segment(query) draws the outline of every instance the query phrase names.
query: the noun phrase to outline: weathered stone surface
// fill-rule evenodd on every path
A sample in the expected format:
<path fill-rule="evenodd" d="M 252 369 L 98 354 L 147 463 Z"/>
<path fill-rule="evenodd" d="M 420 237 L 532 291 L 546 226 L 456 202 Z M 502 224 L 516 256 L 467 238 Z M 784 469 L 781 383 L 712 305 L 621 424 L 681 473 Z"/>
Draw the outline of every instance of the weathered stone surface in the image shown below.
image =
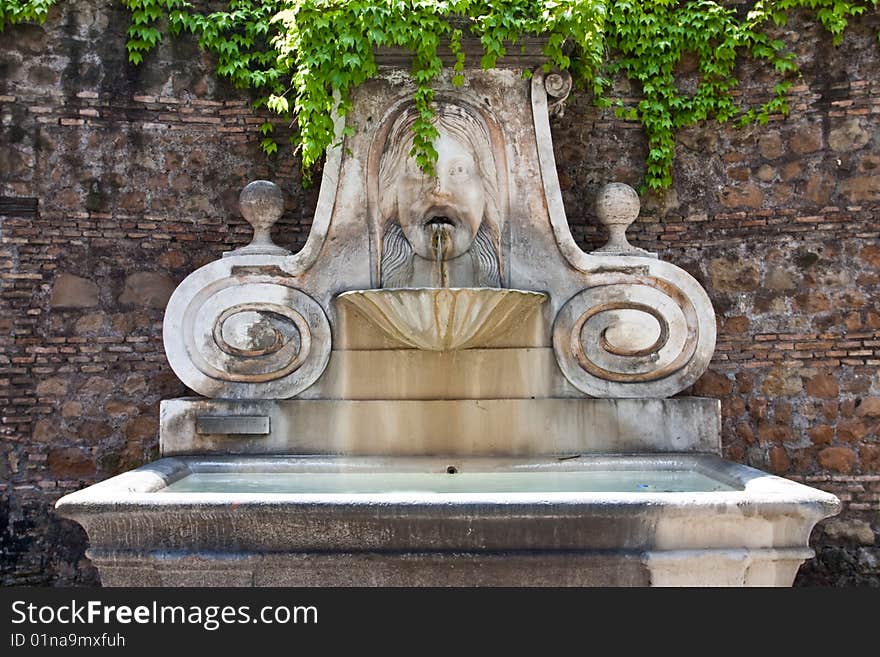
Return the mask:
<path fill-rule="evenodd" d="M 852 449 L 844 447 L 828 447 L 818 452 L 818 461 L 821 467 L 834 471 L 844 473 L 848 473 L 852 471 L 856 462 L 856 454 Z"/>
<path fill-rule="evenodd" d="M 736 373 L 735 378 L 737 385 L 737 391 L 743 396 L 747 395 L 753 392 L 755 388 L 755 379 L 753 375 L 746 371 L 741 371 Z"/>
<path fill-rule="evenodd" d="M 758 179 L 764 182 L 770 182 L 774 180 L 778 175 L 778 171 L 774 168 L 766 164 L 761 166 L 755 174 Z"/>
<path fill-rule="evenodd" d="M 792 272 L 779 268 L 773 268 L 768 271 L 763 283 L 769 289 L 782 291 L 787 290 L 792 290 L 797 288 L 797 284 L 795 276 Z"/>
<path fill-rule="evenodd" d="M 609 241 L 593 253 L 608 253 L 638 255 L 648 255 L 648 253 L 629 244 L 626 235 L 626 231 L 637 218 L 640 210 L 640 201 L 638 195 L 632 187 L 623 183 L 609 183 L 600 189 L 597 196 L 595 212 L 599 223 L 607 228 L 609 235 Z"/>
<path fill-rule="evenodd" d="M 118 299 L 120 304 L 130 304 L 154 308 L 164 308 L 175 287 L 174 281 L 168 275 L 155 272 L 138 272 L 128 276 L 125 280 L 124 288 Z"/>
<path fill-rule="evenodd" d="M 782 156 L 785 152 L 785 146 L 781 137 L 778 131 L 772 131 L 768 130 L 761 135 L 758 140 L 758 150 L 763 157 L 769 160 L 773 160 Z"/>
<path fill-rule="evenodd" d="M 562 467 L 570 473 L 611 466 L 649 472 L 658 469 L 700 470 L 711 477 L 737 482 L 734 490 L 712 492 L 713 504 L 695 504 L 694 493 L 685 496 L 656 492 L 610 500 L 603 494 L 559 502 L 543 492 L 518 493 L 516 514 L 494 504 L 461 503 L 441 493 L 401 493 L 395 502 L 382 493 L 383 504 L 365 504 L 365 494 L 320 494 L 304 503 L 296 495 L 256 501 L 228 491 L 211 500 L 167 490 L 161 506 L 143 502 L 143 491 L 155 487 L 157 480 L 173 480 L 202 468 L 199 459 L 166 459 L 62 498 L 57 506 L 62 516 L 74 518 L 88 529 L 93 551 L 104 557 L 98 564 L 111 583 L 144 586 L 152 584 L 228 584 L 230 569 L 246 584 L 327 584 L 326 572 L 344 571 L 331 581 L 351 585 L 412 585 L 465 583 L 447 578 L 476 561 L 482 565 L 479 578 L 468 583 L 490 586 L 530 583 L 582 584 L 582 577 L 616 585 L 633 584 L 625 566 L 635 551 L 650 576 L 640 582 L 660 586 L 703 585 L 790 585 L 801 562 L 811 554 L 804 541 L 814 523 L 835 512 L 839 502 L 833 496 L 781 479 L 764 478 L 761 487 L 744 486 L 760 472 L 707 455 L 679 456 L 582 457 Z M 331 469 L 358 467 L 359 472 L 382 476 L 389 466 L 386 458 L 349 460 Z M 264 464 L 276 471 L 279 466 L 293 472 L 310 472 L 314 459 L 290 457 Z M 558 474 L 559 460 L 529 459 L 530 475 L 549 465 Z M 495 472 L 516 469 L 520 459 L 494 459 L 490 466 Z M 533 575 L 524 581 L 516 555 L 531 555 Z M 449 459 L 432 457 L 420 464 L 429 472 L 441 471 Z M 379 562 L 379 573 L 368 567 L 340 568 L 341 558 L 364 564 Z M 601 554 L 608 568 L 584 565 L 580 557 Z M 768 533 L 769 545 L 755 548 L 753 536 L 760 528 Z M 164 564 L 177 560 L 177 579 L 163 577 Z M 463 471 L 478 472 L 477 463 L 465 458 L 458 463 Z M 121 538 L 109 518 L 126 523 L 125 541 Z M 265 462 L 250 458 L 244 467 L 250 472 Z M 238 556 L 234 570 L 224 556 Z M 733 512 L 740 519 L 735 525 L 727 521 Z M 232 462 L 227 469 L 235 472 L 243 467 Z M 487 568 L 487 564 L 498 560 L 500 568 Z M 808 504 L 785 501 L 808 498 Z M 405 458 L 396 462 L 411 470 Z"/>
<path fill-rule="evenodd" d="M 452 454 L 485 456 L 596 453 L 718 452 L 718 400 L 690 397 L 669 399 L 545 399 L 355 400 L 345 399 L 243 400 L 181 399 L 163 400 L 161 410 L 161 447 L 163 456 L 199 453 L 303 454 L 410 455 Z M 257 439 L 249 435 L 198 433 L 198 417 L 237 416 L 269 417 L 270 433 Z M 131 438 L 147 438 L 155 434 L 152 414 L 131 420 L 125 434 Z"/>
<path fill-rule="evenodd" d="M 149 416 L 142 416 L 131 419 L 125 426 L 124 436 L 129 440 L 146 440 L 158 437 L 158 432 L 159 424 L 157 418 Z"/>
<path fill-rule="evenodd" d="M 59 377 L 53 377 L 40 381 L 37 385 L 35 391 L 38 396 L 50 396 L 57 397 L 65 395 L 68 391 L 69 383 L 67 379 Z"/>
<path fill-rule="evenodd" d="M 41 419 L 35 423 L 32 436 L 35 441 L 43 443 L 50 443 L 60 437 L 60 433 L 58 425 L 50 419 Z"/>
<path fill-rule="evenodd" d="M 859 449 L 859 457 L 861 464 L 863 470 L 872 472 L 877 470 L 880 465 L 880 444 L 876 443 L 872 444 L 862 444 Z"/>
<path fill-rule="evenodd" d="M 120 400 L 108 400 L 104 405 L 104 410 L 108 415 L 115 416 L 122 416 L 126 415 L 133 416 L 138 413 L 137 405 Z"/>
<path fill-rule="evenodd" d="M 734 317 L 727 318 L 724 324 L 724 329 L 726 333 L 737 334 L 746 333 L 750 326 L 750 321 L 748 317 L 742 316 Z"/>
<path fill-rule="evenodd" d="M 833 420 L 837 418 L 839 413 L 839 405 L 837 401 L 827 401 L 822 404 L 822 413 L 824 418 L 828 420 Z"/>
<path fill-rule="evenodd" d="M 826 535 L 833 540 L 840 540 L 852 542 L 862 545 L 873 545 L 875 541 L 875 536 L 870 524 L 864 520 L 854 519 L 850 520 L 838 518 L 831 518 L 823 523 L 822 528 Z"/>
<path fill-rule="evenodd" d="M 769 464 L 771 472 L 778 474 L 786 473 L 792 465 L 784 447 L 778 446 L 772 446 L 769 452 Z"/>
<path fill-rule="evenodd" d="M 728 258 L 721 258 L 712 261 L 709 265 L 710 280 L 716 290 L 724 292 L 741 292 L 757 290 L 760 282 L 760 274 L 758 270 L 753 264 Z"/>
<path fill-rule="evenodd" d="M 62 417 L 67 418 L 72 418 L 81 417 L 83 410 L 83 404 L 80 402 L 75 400 L 71 400 L 64 403 L 61 412 Z"/>
<path fill-rule="evenodd" d="M 820 124 L 812 123 L 814 124 L 805 124 L 796 129 L 789 139 L 789 146 L 792 151 L 797 154 L 802 155 L 813 153 L 821 149 L 823 144 L 822 133 L 822 128 Z"/>
<path fill-rule="evenodd" d="M 870 433 L 870 427 L 864 422 L 858 421 L 838 422 L 837 429 L 837 436 L 839 440 L 851 443 L 856 443 Z"/>
<path fill-rule="evenodd" d="M 828 141 L 829 146 L 835 151 L 846 152 L 858 149 L 864 147 L 870 140 L 871 136 L 869 132 L 862 127 L 860 119 L 852 118 L 833 126 L 829 132 Z"/>
<path fill-rule="evenodd" d="M 185 266 L 188 262 L 187 255 L 182 251 L 178 249 L 174 249 L 165 252 L 160 255 L 158 259 L 159 264 L 169 270 L 179 269 Z"/>
<path fill-rule="evenodd" d="M 103 331 L 106 327 L 108 323 L 108 319 L 106 314 L 102 312 L 96 312 L 83 315 L 77 320 L 75 324 L 74 332 L 78 334 L 84 334 L 97 333 Z"/>
<path fill-rule="evenodd" d="M 793 432 L 789 426 L 779 424 L 777 425 L 766 423 L 759 424 L 758 435 L 760 441 L 765 442 L 788 442 L 794 439 Z"/>
<path fill-rule="evenodd" d="M 862 400 L 857 409 L 856 414 L 861 417 L 880 417 L 880 397 L 869 397 Z"/>
<path fill-rule="evenodd" d="M 841 191 L 846 194 L 849 200 L 853 202 L 867 202 L 880 200 L 880 176 L 874 175 L 869 176 L 855 176 L 844 180 L 840 183 Z"/>
<path fill-rule="evenodd" d="M 872 244 L 867 244 L 860 249 L 860 258 L 869 266 L 880 270 L 880 246 Z"/>
<path fill-rule="evenodd" d="M 720 398 L 729 395 L 733 389 L 733 383 L 728 377 L 723 374 L 708 370 L 697 382 L 692 389 L 695 395 Z"/>
<path fill-rule="evenodd" d="M 93 281 L 67 273 L 61 273 L 54 282 L 50 299 L 50 306 L 57 307 L 78 308 L 96 306 L 99 302 L 99 288 Z"/>
<path fill-rule="evenodd" d="M 804 193 L 807 199 L 818 205 L 827 205 L 831 198 L 835 188 L 836 181 L 829 175 L 822 173 L 817 173 L 808 178 L 805 186 Z"/>
<path fill-rule="evenodd" d="M 814 397 L 827 399 L 836 398 L 839 394 L 839 384 L 833 374 L 829 373 L 821 373 L 806 379 L 804 386 L 807 392 Z"/>
<path fill-rule="evenodd" d="M 79 389 L 79 395 L 95 395 L 106 396 L 114 390 L 114 383 L 110 380 L 104 377 L 94 376 L 88 379 Z"/>
<path fill-rule="evenodd" d="M 782 395 L 791 396 L 796 395 L 803 390 L 803 385 L 801 377 L 797 371 L 791 368 L 774 368 L 768 372 L 761 387 L 762 394 L 769 396 L 777 396 Z"/>
<path fill-rule="evenodd" d="M 825 544 L 818 547 L 815 559 L 807 562 L 798 575 L 795 586 L 871 587 L 877 589 L 880 585 L 880 548 L 868 547 L 838 546 Z"/>
<path fill-rule="evenodd" d="M 802 311 L 812 313 L 825 312 L 831 310 L 831 302 L 827 295 L 821 292 L 808 292 L 796 296 L 794 300 L 795 306 Z"/>
<path fill-rule="evenodd" d="M 48 453 L 48 467 L 50 475 L 62 479 L 77 479 L 83 477 L 93 476 L 96 471 L 96 464 L 94 459 L 91 455 L 76 447 L 52 449 Z"/>
<path fill-rule="evenodd" d="M 76 433 L 78 437 L 82 440 L 83 444 L 96 444 L 110 437 L 113 433 L 113 428 L 108 422 L 93 420 L 87 420 L 80 423 Z"/>
<path fill-rule="evenodd" d="M 122 386 L 125 393 L 132 395 L 146 391 L 148 388 L 148 384 L 144 376 L 139 374 L 132 374 L 125 378 Z"/>
<path fill-rule="evenodd" d="M 810 428 L 808 432 L 812 443 L 816 445 L 830 445 L 833 440 L 835 431 L 833 426 L 827 425 L 821 425 Z"/>
<path fill-rule="evenodd" d="M 755 441 L 755 437 L 754 432 L 750 424 L 743 423 L 736 426 L 736 432 L 737 434 L 745 443 L 750 444 Z"/>
<path fill-rule="evenodd" d="M 719 200 L 722 206 L 729 208 L 761 208 L 764 198 L 761 188 L 751 182 L 740 186 L 731 186 L 726 188 L 721 192 Z"/>

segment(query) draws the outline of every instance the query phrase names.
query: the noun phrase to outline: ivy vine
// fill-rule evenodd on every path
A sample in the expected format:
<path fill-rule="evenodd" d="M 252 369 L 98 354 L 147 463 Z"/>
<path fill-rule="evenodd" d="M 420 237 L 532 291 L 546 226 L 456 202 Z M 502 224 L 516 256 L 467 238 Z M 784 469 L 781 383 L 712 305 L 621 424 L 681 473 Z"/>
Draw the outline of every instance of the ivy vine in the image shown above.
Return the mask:
<path fill-rule="evenodd" d="M 615 107 L 618 117 L 640 121 L 648 139 L 645 186 L 657 189 L 670 186 L 676 130 L 707 120 L 766 123 L 773 114 L 788 114 L 787 94 L 798 70 L 795 57 L 784 41 L 771 36 L 774 26 L 784 26 L 793 10 L 810 11 L 839 45 L 850 19 L 878 7 L 878 0 L 755 0 L 748 7 L 709 0 L 329 0 L 230 0 L 223 11 L 203 12 L 186 0 L 120 0 L 132 12 L 127 44 L 129 60 L 139 65 L 165 34 L 194 34 L 202 47 L 216 56 L 217 74 L 257 93 L 256 105 L 284 116 L 299 128 L 291 138 L 307 172 L 334 140 L 333 109 L 344 115 L 350 108 L 350 91 L 379 72 L 374 55 L 379 47 L 395 46 L 413 53 L 414 101 L 420 115 L 411 128 L 414 134 L 413 157 L 428 172 L 438 156 L 432 145 L 437 135 L 432 123 L 433 84 L 443 67 L 437 48 L 447 42 L 456 58 L 453 84 L 463 84 L 465 59 L 461 43 L 466 34 L 482 44 L 481 67 L 488 69 L 527 36 L 545 37 L 546 67 L 570 70 L 580 85 L 591 90 L 598 107 Z M 773 67 L 778 78 L 770 100 L 757 107 L 742 106 L 735 96 L 737 59 L 745 55 Z M 0 25 L 45 20 L 54 0 L 0 0 Z M 685 93 L 677 83 L 676 70 L 685 54 L 696 59 L 699 74 L 695 92 Z M 633 108 L 612 97 L 612 80 L 622 76 L 638 84 L 640 100 Z M 278 150 L 271 121 L 261 125 L 263 149 L 271 155 Z"/>

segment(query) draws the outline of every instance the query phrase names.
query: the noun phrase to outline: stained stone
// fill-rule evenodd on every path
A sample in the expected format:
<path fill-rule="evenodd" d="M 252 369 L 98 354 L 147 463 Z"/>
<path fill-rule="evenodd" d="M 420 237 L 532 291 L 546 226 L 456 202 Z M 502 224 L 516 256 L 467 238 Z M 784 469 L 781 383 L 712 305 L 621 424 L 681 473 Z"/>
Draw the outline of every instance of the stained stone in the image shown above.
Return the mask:
<path fill-rule="evenodd" d="M 99 302 L 99 288 L 93 281 L 68 273 L 61 273 L 55 281 L 50 299 L 50 306 L 55 307 L 66 307 L 71 308 L 96 306 Z"/>
<path fill-rule="evenodd" d="M 830 399 L 838 398 L 839 392 L 839 386 L 837 381 L 832 374 L 824 373 L 819 373 L 806 380 L 805 385 L 806 391 L 811 395 L 815 397 Z"/>
<path fill-rule="evenodd" d="M 790 136 L 789 143 L 791 150 L 795 153 L 802 155 L 816 152 L 822 148 L 822 126 L 819 124 L 808 124 L 799 128 L 795 133 Z"/>
<path fill-rule="evenodd" d="M 851 473 L 854 467 L 857 459 L 856 453 L 852 449 L 845 447 L 827 447 L 819 452 L 817 456 L 818 462 L 820 466 L 832 471 L 842 473 Z"/>
<path fill-rule="evenodd" d="M 880 417 L 880 397 L 869 397 L 862 399 L 856 411 L 856 414 L 861 417 Z"/>
<path fill-rule="evenodd" d="M 723 292 L 743 292 L 757 289 L 760 283 L 760 274 L 755 266 L 747 262 L 726 258 L 721 258 L 710 261 L 709 266 L 710 278 L 716 290 Z"/>
<path fill-rule="evenodd" d="M 870 524 L 863 520 L 855 519 L 847 520 L 834 518 L 823 523 L 822 528 L 825 534 L 832 539 L 840 539 L 848 541 L 852 541 L 862 545 L 874 545 L 875 540 L 875 536 Z"/>
<path fill-rule="evenodd" d="M 108 325 L 108 318 L 106 314 L 102 312 L 97 312 L 84 315 L 77 320 L 73 331 L 78 334 L 96 333 L 101 331 Z"/>
<path fill-rule="evenodd" d="M 95 475 L 96 465 L 94 458 L 80 449 L 75 447 L 51 449 L 48 455 L 48 465 L 50 473 L 54 476 L 60 478 L 78 479 Z"/>
<path fill-rule="evenodd" d="M 69 384 L 68 379 L 61 377 L 52 377 L 43 380 L 38 383 L 36 387 L 36 393 L 40 396 L 62 396 L 66 394 L 68 390 Z"/>
<path fill-rule="evenodd" d="M 56 421 L 44 418 L 35 423 L 32 435 L 35 441 L 43 443 L 51 442 L 57 439 L 60 435 L 60 427 Z"/>
<path fill-rule="evenodd" d="M 165 274 L 150 272 L 137 272 L 126 277 L 123 291 L 118 299 L 119 303 L 136 305 L 154 308 L 164 308 L 175 287 L 173 280 Z"/>
<path fill-rule="evenodd" d="M 846 152 L 858 149 L 864 146 L 870 141 L 871 137 L 870 133 L 862 127 L 858 119 L 849 119 L 840 124 L 835 126 L 830 130 L 828 140 L 829 145 L 833 150 L 841 152 Z"/>

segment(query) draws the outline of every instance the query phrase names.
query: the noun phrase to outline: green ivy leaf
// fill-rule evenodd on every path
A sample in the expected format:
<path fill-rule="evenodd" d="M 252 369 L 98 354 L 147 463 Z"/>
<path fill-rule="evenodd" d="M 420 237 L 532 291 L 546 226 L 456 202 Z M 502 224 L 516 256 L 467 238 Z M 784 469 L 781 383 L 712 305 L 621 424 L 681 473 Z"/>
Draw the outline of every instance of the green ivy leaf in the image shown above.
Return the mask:
<path fill-rule="evenodd" d="M 554 67 L 571 70 L 578 84 L 591 90 L 598 109 L 610 108 L 612 81 L 627 79 L 640 99 L 637 105 L 618 103 L 614 114 L 621 119 L 641 122 L 649 144 L 644 187 L 657 189 L 670 185 L 676 131 L 702 120 L 760 122 L 789 111 L 786 96 L 799 69 L 787 43 L 771 34 L 774 25 L 785 25 L 792 11 L 808 11 L 839 44 L 850 21 L 878 6 L 878 0 L 755 0 L 745 14 L 714 0 L 502 0 L 490 2 L 471 0 L 237 0 L 212 4 L 210 14 L 187 0 L 119 0 L 131 13 L 126 46 L 130 63 L 140 65 L 166 34 L 190 33 L 216 60 L 216 74 L 255 92 L 254 108 L 272 111 L 298 127 L 289 140 L 301 155 L 305 174 L 335 140 L 333 110 L 344 116 L 350 107 L 349 91 L 378 73 L 373 54 L 377 48 L 396 47 L 412 52 L 417 119 L 413 124 L 413 157 L 426 172 L 434 166 L 433 86 L 443 66 L 436 49 L 444 40 L 454 57 L 452 84 L 463 85 L 465 57 L 461 43 L 466 30 L 478 38 L 482 48 L 480 66 L 492 69 L 513 45 L 522 51 L 526 36 L 546 36 L 544 71 Z M 776 76 L 771 99 L 754 108 L 735 95 L 738 58 L 751 56 Z M 56 0 L 0 0 L 0 30 L 20 22 L 43 22 Z M 676 73 L 683 56 L 695 57 L 699 63 L 693 88 L 686 94 Z M 260 126 L 263 151 L 275 155 L 279 144 L 270 137 L 274 124 L 266 119 Z"/>

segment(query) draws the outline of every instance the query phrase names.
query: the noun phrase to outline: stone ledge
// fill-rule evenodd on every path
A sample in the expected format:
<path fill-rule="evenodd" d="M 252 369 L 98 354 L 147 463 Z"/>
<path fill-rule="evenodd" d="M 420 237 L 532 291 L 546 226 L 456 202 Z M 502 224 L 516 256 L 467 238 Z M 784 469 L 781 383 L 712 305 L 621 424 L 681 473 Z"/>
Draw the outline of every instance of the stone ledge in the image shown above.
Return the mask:
<path fill-rule="evenodd" d="M 630 399 L 544 399 L 366 400 L 362 401 L 323 399 L 268 401 L 245 401 L 194 399 L 164 400 L 160 412 L 160 449 L 164 456 L 196 454 L 419 454 L 506 455 L 657 452 L 685 452 L 720 453 L 720 402 L 710 398 Z M 196 433 L 196 421 L 201 416 L 235 417 L 240 415 L 268 417 L 271 430 L 266 436 Z"/>

